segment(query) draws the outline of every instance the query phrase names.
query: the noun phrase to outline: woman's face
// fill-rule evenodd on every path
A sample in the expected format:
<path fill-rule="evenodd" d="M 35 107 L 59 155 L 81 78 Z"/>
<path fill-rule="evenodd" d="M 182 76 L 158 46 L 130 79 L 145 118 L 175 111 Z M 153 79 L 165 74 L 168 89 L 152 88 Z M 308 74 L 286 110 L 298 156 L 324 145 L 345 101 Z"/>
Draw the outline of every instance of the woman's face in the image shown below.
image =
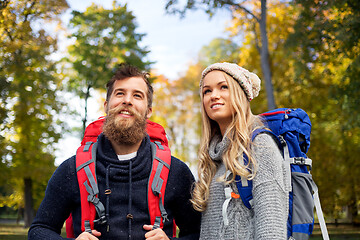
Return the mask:
<path fill-rule="evenodd" d="M 207 74 L 203 80 L 202 94 L 203 98 L 203 104 L 205 111 L 209 118 L 217 122 L 220 128 L 222 135 L 224 134 L 229 124 L 231 123 L 234 109 L 233 108 L 230 99 L 230 93 L 228 84 L 225 75 L 222 71 L 214 70 Z"/>

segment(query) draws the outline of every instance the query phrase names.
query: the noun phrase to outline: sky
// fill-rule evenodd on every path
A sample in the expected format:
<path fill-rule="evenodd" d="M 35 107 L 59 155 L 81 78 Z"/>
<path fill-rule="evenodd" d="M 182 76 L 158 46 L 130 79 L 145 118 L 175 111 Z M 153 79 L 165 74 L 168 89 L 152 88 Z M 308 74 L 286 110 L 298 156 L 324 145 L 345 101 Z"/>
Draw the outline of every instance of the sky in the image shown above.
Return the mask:
<path fill-rule="evenodd" d="M 129 11 L 132 11 L 137 25 L 137 33 L 146 34 L 141 41 L 140 46 L 146 46 L 150 52 L 148 55 L 149 60 L 155 62 L 151 67 L 158 74 L 162 74 L 171 80 L 175 80 L 185 73 L 189 64 L 196 62 L 198 53 L 202 47 L 209 44 L 214 38 L 221 37 L 225 38 L 229 35 L 225 31 L 226 26 L 230 20 L 230 12 L 223 10 L 219 10 L 211 19 L 202 10 L 194 11 L 187 11 L 185 18 L 181 18 L 177 15 L 172 15 L 166 14 L 165 9 L 166 0 L 129 0 L 125 1 L 119 1 L 122 5 L 126 3 Z M 75 154 L 77 148 L 80 144 L 80 139 L 75 135 L 67 134 L 60 140 L 56 157 L 55 164 L 58 165 L 65 160 Z M 85 11 L 85 9 L 93 3 L 102 5 L 106 8 L 110 9 L 112 4 L 112 0 L 67 0 L 70 8 L 62 18 L 65 24 L 70 20 L 72 10 Z M 90 120 L 94 120 L 101 115 L 99 100 L 96 97 L 90 100 L 89 106 L 97 106 L 90 109 L 89 115 Z M 63 36 L 59 36 L 65 44 L 61 44 L 61 49 L 65 49 L 67 43 Z"/>
<path fill-rule="evenodd" d="M 159 74 L 163 74 L 170 79 L 175 79 L 184 71 L 186 67 L 192 60 L 195 61 L 198 53 L 202 46 L 209 44 L 211 40 L 217 37 L 226 37 L 225 27 L 230 18 L 230 12 L 222 10 L 217 12 L 212 19 L 202 11 L 188 11 L 184 19 L 180 19 L 179 15 L 172 15 L 166 14 L 165 9 L 166 0 L 129 0 L 125 1 L 117 1 L 122 4 L 126 3 L 128 8 L 136 18 L 137 26 L 138 24 L 137 32 L 146 34 L 141 43 L 151 51 L 149 55 L 150 60 L 157 62 L 151 67 L 158 70 Z M 103 5 L 106 8 L 111 8 L 112 0 L 67 0 L 70 8 L 80 11 L 84 11 L 92 2 Z M 70 16 L 70 9 L 63 19 L 67 20 Z"/>

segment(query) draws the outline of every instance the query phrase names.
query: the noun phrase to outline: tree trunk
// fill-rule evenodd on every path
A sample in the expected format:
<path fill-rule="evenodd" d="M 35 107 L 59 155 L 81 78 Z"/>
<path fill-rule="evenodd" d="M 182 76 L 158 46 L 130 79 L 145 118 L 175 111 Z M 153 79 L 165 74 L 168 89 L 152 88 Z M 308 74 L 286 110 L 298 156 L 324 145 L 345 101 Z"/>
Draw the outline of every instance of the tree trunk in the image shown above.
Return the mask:
<path fill-rule="evenodd" d="M 267 13 L 266 0 L 261 0 L 261 17 L 260 21 L 261 43 L 261 66 L 265 83 L 268 105 L 268 109 L 271 110 L 276 108 L 275 100 L 274 98 L 272 81 L 269 57 L 268 42 L 267 32 L 266 27 L 266 15 Z"/>
<path fill-rule="evenodd" d="M 352 194 L 351 198 L 352 198 L 349 203 L 346 207 L 347 207 L 346 216 L 347 222 L 349 222 L 353 224 L 357 224 L 357 215 L 358 217 L 357 211 L 358 213 L 357 207 L 356 200 L 354 200 L 354 194 Z"/>
<path fill-rule="evenodd" d="M 34 215 L 33 212 L 33 206 L 32 187 L 32 179 L 30 178 L 24 178 L 24 197 L 25 201 L 24 218 L 24 226 L 25 228 L 30 227 L 31 224 L 33 220 Z"/>
<path fill-rule="evenodd" d="M 90 95 L 90 93 L 91 85 L 89 84 L 87 88 L 87 92 L 85 94 L 85 107 L 84 111 L 83 126 L 83 135 L 84 137 L 86 127 L 87 119 L 87 114 L 88 110 L 87 112 L 88 99 Z"/>
<path fill-rule="evenodd" d="M 352 199 L 348 207 L 349 207 L 349 218 L 352 224 L 358 224 L 358 220 L 357 222 L 358 216 L 358 211 L 357 207 L 355 195 L 354 197 L 355 199 Z"/>

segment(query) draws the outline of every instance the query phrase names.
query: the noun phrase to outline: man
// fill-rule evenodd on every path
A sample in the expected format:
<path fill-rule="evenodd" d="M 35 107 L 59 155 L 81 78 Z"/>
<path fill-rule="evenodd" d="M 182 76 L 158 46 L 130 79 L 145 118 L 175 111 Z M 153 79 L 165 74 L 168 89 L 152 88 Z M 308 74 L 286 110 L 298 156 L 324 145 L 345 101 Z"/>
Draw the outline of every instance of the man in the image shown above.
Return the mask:
<path fill-rule="evenodd" d="M 106 224 L 95 224 L 92 234 L 85 232 L 81 233 L 81 217 L 80 196 L 76 173 L 75 156 L 62 163 L 57 169 L 50 180 L 43 201 L 29 230 L 28 239 L 61 239 L 60 232 L 67 217 L 72 213 L 76 239 L 171 239 L 173 228 L 172 223 L 174 219 L 180 231 L 179 235 L 180 239 L 198 239 L 200 228 L 200 214 L 193 209 L 190 202 L 191 194 L 190 193 L 194 178 L 186 164 L 175 157 L 171 157 L 171 165 L 165 192 L 164 205 L 170 221 L 166 222 L 163 229 L 154 229 L 150 222 L 147 201 L 147 186 L 152 163 L 150 140 L 146 132 L 146 121 L 152 114 L 152 100 L 153 90 L 148 80 L 148 75 L 129 65 L 122 64 L 107 85 L 107 95 L 104 107 L 107 114 L 102 133 L 98 138 L 98 142 L 96 158 L 96 174 L 100 191 L 99 198 L 105 208 L 107 219 Z M 111 189 L 111 194 L 104 194 L 107 189 Z M 126 217 L 131 215 L 131 220 Z"/>

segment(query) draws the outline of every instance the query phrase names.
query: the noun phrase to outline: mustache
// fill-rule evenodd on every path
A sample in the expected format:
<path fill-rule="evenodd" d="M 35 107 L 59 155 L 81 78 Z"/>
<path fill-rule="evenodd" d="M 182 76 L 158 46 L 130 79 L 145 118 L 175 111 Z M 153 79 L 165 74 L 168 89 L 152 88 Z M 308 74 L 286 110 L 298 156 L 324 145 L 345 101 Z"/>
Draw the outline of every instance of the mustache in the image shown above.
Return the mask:
<path fill-rule="evenodd" d="M 142 115 L 139 112 L 134 109 L 130 107 L 131 108 L 124 106 L 121 105 L 114 108 L 110 109 L 109 108 L 108 114 L 109 116 L 113 115 L 118 114 L 122 111 L 126 111 L 130 113 L 130 114 L 135 116 L 139 117 Z"/>

